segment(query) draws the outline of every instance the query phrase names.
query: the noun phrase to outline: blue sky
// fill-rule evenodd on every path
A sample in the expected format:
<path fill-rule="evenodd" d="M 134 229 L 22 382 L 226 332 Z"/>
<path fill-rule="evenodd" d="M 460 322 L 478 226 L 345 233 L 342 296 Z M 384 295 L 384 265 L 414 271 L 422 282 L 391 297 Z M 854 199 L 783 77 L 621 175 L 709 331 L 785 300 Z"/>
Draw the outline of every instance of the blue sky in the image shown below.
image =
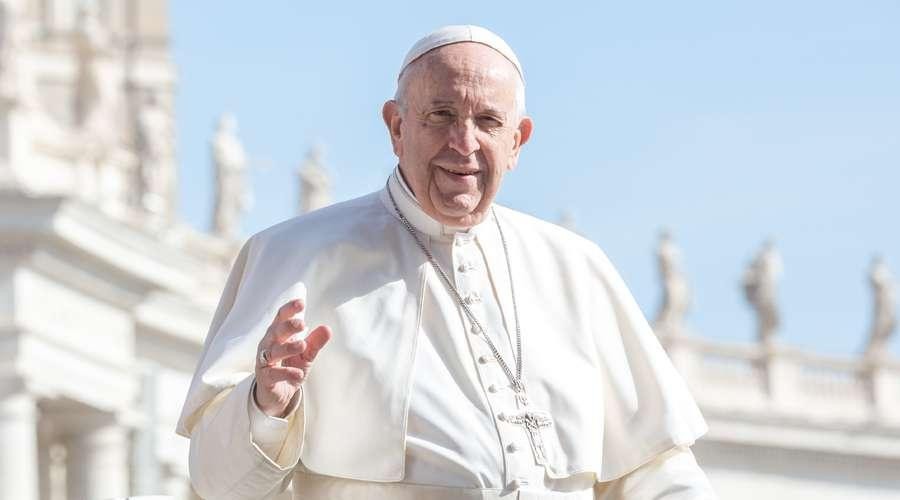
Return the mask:
<path fill-rule="evenodd" d="M 217 116 L 224 110 L 235 112 L 251 162 L 255 205 L 241 225 L 246 236 L 295 214 L 298 201 L 295 172 L 310 147 L 321 144 L 339 201 L 380 188 L 395 162 L 380 116 L 381 103 L 393 93 L 397 69 L 411 43 L 442 24 L 480 24 L 501 34 L 517 52 L 527 77 L 527 105 L 537 128 L 515 171 L 506 178 L 498 202 L 553 221 L 565 210 L 574 215 L 578 230 L 608 252 L 648 316 L 655 314 L 660 296 L 654 252 L 659 229 L 670 227 L 681 247 L 695 298 L 689 324 L 704 337 L 745 342 L 753 338 L 753 318 L 738 284 L 745 266 L 766 238 L 773 237 L 786 266 L 780 288 L 784 341 L 823 353 L 848 355 L 860 350 L 870 320 L 871 298 L 865 272 L 877 252 L 900 277 L 900 3 L 892 1 L 698 2 L 541 2 L 536 9 L 521 3 L 460 1 L 451 5 L 425 2 L 268 2 L 264 5 L 233 1 L 170 2 L 174 56 L 179 74 L 177 109 L 182 217 L 201 230 L 208 228 L 212 203 L 212 171 L 208 143 Z"/>

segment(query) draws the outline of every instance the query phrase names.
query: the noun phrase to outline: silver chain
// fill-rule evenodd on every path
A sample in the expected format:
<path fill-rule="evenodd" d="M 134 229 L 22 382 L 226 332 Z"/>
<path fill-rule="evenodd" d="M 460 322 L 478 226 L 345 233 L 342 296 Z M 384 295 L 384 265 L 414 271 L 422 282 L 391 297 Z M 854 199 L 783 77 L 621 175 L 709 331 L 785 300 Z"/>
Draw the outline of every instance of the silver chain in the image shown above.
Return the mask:
<path fill-rule="evenodd" d="M 408 220 L 401 212 L 388 186 L 387 191 L 396 213 L 404 226 L 428 259 L 431 265 L 443 281 L 472 323 L 476 326 L 487 343 L 493 355 L 511 382 L 515 392 L 524 400 L 525 394 L 525 389 L 522 379 L 522 364 L 521 331 L 513 282 L 513 278 L 506 240 L 498 219 L 492 207 L 491 214 L 496 224 L 503 247 L 509 277 L 515 323 L 516 339 L 516 371 L 514 375 L 483 327 L 469 308 L 448 276 L 435 259 L 432 254 L 417 235 L 416 231 Z"/>

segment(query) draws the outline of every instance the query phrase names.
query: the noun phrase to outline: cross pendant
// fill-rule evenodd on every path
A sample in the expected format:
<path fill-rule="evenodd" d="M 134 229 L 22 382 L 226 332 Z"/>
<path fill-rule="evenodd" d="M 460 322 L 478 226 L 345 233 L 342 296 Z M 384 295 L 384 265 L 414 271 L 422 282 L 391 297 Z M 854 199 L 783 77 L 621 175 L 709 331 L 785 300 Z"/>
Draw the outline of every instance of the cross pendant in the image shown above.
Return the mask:
<path fill-rule="evenodd" d="M 544 444 L 541 435 L 541 428 L 552 426 L 552 419 L 548 413 L 543 411 L 526 411 L 521 413 L 507 417 L 507 421 L 514 424 L 523 425 L 529 436 L 529 440 L 537 463 L 543 466 L 548 465 Z"/>

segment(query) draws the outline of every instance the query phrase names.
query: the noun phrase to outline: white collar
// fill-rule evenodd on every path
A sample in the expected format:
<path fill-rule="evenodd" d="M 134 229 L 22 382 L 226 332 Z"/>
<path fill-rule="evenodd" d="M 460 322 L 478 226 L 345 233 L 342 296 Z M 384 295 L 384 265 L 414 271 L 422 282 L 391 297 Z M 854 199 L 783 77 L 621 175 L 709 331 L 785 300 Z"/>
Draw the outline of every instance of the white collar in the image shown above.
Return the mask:
<path fill-rule="evenodd" d="M 433 218 L 423 210 L 401 174 L 398 166 L 393 171 L 387 182 L 387 189 L 394 199 L 400 212 L 406 217 L 415 229 L 431 237 L 464 238 L 475 238 L 487 219 L 470 228 L 456 227 L 443 224 Z M 396 216 L 389 196 L 385 193 L 385 204 L 390 212 Z"/>

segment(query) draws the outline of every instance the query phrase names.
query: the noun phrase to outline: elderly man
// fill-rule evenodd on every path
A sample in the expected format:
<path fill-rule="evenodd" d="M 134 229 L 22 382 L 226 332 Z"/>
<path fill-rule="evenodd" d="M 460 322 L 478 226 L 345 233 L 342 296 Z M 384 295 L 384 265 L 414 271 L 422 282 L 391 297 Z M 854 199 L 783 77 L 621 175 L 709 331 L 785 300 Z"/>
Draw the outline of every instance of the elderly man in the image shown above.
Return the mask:
<path fill-rule="evenodd" d="M 291 485 L 294 499 L 706 499 L 715 497 L 688 447 L 707 429 L 695 403 L 665 355 L 625 285 L 600 249 L 573 233 L 492 203 L 506 173 L 513 169 L 534 125 L 524 113 L 524 77 L 517 56 L 499 36 L 476 26 L 451 26 L 435 31 L 415 44 L 401 66 L 395 98 L 384 105 L 383 116 L 399 164 L 380 191 L 281 223 L 251 237 L 240 252 L 220 301 L 179 424 L 179 432 L 191 438 L 191 476 L 197 493 L 212 500 L 272 498 Z"/>

